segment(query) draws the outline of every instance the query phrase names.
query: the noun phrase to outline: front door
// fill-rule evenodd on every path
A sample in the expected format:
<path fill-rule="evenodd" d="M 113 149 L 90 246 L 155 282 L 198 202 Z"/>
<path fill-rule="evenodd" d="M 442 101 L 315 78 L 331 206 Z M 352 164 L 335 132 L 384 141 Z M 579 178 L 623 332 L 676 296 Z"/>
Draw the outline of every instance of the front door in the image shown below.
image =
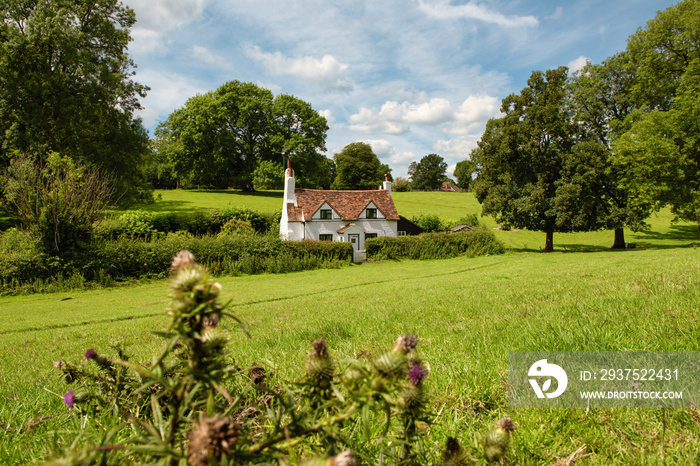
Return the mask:
<path fill-rule="evenodd" d="M 357 251 L 359 250 L 359 234 L 349 234 L 348 237 L 350 242 L 352 243 L 353 247 L 354 250 Z"/>

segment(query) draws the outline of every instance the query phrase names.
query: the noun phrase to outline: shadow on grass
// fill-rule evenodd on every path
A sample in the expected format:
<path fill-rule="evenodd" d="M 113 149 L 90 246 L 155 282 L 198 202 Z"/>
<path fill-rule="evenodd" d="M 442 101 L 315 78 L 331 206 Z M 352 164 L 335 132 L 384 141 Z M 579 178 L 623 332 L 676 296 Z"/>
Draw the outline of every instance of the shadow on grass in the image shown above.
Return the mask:
<path fill-rule="evenodd" d="M 633 235 L 643 241 L 680 241 L 699 242 L 698 229 L 697 225 L 671 225 L 668 232 L 663 233 L 656 231 L 644 231 L 633 233 Z"/>

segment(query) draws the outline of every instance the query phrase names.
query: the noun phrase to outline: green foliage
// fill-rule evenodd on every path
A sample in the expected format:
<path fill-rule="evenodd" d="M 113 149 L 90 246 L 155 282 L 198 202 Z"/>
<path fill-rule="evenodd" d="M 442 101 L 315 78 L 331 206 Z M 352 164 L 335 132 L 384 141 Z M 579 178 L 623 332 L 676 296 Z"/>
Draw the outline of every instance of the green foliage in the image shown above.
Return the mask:
<path fill-rule="evenodd" d="M 360 142 L 357 142 L 346 145 L 340 153 L 334 155 L 336 170 L 336 176 L 332 186 L 333 189 L 354 190 L 365 190 L 376 189 L 384 181 L 385 169 L 369 144 Z"/>
<path fill-rule="evenodd" d="M 140 120 L 133 115 L 141 108 L 139 100 L 148 89 L 132 80 L 133 63 L 127 53 L 130 31 L 135 21 L 134 12 L 116 0 L 81 0 L 70 2 L 59 0 L 36 1 L 8 1 L 0 3 L 0 89 L 0 167 L 6 166 L 14 149 L 32 155 L 42 164 L 53 150 L 77 162 L 81 161 L 114 175 L 122 200 L 131 200 L 144 194 L 140 166 L 147 151 L 148 138 Z"/>
<path fill-rule="evenodd" d="M 519 95 L 512 94 L 503 100 L 501 111 L 505 113 L 504 117 L 490 120 L 476 150 L 472 152 L 471 159 L 476 162 L 478 169 L 475 191 L 477 198 L 482 205 L 482 215 L 493 215 L 497 222 L 514 227 L 546 232 L 545 252 L 553 249 L 553 233 L 571 231 L 573 225 L 564 217 L 558 216 L 556 203 L 558 183 L 562 175 L 564 157 L 570 153 L 575 140 L 574 129 L 566 103 L 566 92 L 567 68 L 562 67 L 546 72 L 533 72 L 527 86 Z"/>
<path fill-rule="evenodd" d="M 614 160 L 615 167 L 622 172 L 621 183 L 639 204 L 651 205 L 656 210 L 667 204 L 679 218 L 700 221 L 700 206 L 697 200 L 700 193 L 700 145 L 698 139 L 700 108 L 697 97 L 700 90 L 700 4 L 696 1 L 686 0 L 658 13 L 656 17 L 629 39 L 627 52 L 633 61 L 636 79 L 633 91 L 641 109 L 628 116 L 626 131 L 615 144 L 616 156 Z"/>
<path fill-rule="evenodd" d="M 416 190 L 436 190 L 440 188 L 447 169 L 447 163 L 445 163 L 443 158 L 436 154 L 429 154 L 421 158 L 420 162 L 412 162 L 408 168 L 408 174 L 411 181 L 412 188 Z"/>
<path fill-rule="evenodd" d="M 265 189 L 282 189 L 284 182 L 284 169 L 281 163 L 277 163 L 264 160 L 259 162 L 253 173 L 253 184 L 256 190 Z"/>
<path fill-rule="evenodd" d="M 480 227 L 466 232 L 452 233 L 427 233 L 416 236 L 392 237 L 381 237 L 366 240 L 366 247 L 368 258 L 380 260 L 423 259 L 444 259 L 463 255 L 470 256 L 476 256 L 490 254 L 502 254 L 505 250 L 503 243 L 496 239 L 495 235 L 486 228 Z"/>
<path fill-rule="evenodd" d="M 392 186 L 392 192 L 408 192 L 412 191 L 412 189 L 409 180 L 399 177 L 393 181 Z"/>
<path fill-rule="evenodd" d="M 190 98 L 183 107 L 174 111 L 156 130 L 155 148 L 161 159 L 171 166 L 183 187 L 204 185 L 220 188 L 234 187 L 252 191 L 254 184 L 254 172 L 261 162 L 266 161 L 278 166 L 289 158 L 298 174 L 299 185 L 315 187 L 330 182 L 330 166 L 319 152 L 325 150 L 327 123 L 308 103 L 287 95 L 273 96 L 270 91 L 249 83 L 230 81 L 214 91 Z"/>
<path fill-rule="evenodd" d="M 90 238 L 94 224 L 103 218 L 105 208 L 109 206 L 114 190 L 110 179 L 95 169 L 74 163 L 70 158 L 54 153 L 49 153 L 46 164 L 39 167 L 31 157 L 16 154 L 11 163 L 4 173 L 4 188 L 6 201 L 25 228 L 33 232 L 39 239 L 45 253 L 68 257 L 83 248 Z"/>
<path fill-rule="evenodd" d="M 472 176 L 476 169 L 476 165 L 474 161 L 466 159 L 457 163 L 455 168 L 454 175 L 457 179 L 457 184 L 461 189 L 465 190 L 469 190 L 472 184 Z"/>
<path fill-rule="evenodd" d="M 441 217 L 436 214 L 421 214 L 411 218 L 411 221 L 420 227 L 426 232 L 428 233 L 446 231 L 452 226 L 442 220 Z"/>

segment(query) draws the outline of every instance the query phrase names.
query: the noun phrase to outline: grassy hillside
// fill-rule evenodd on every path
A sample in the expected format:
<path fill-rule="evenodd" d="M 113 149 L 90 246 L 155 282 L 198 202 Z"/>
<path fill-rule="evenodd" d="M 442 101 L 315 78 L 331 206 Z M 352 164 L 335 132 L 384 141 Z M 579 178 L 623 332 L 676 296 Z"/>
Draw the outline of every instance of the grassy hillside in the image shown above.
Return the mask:
<path fill-rule="evenodd" d="M 190 212 L 200 210 L 220 209 L 227 207 L 247 207 L 260 212 L 273 212 L 281 209 L 282 191 L 262 191 L 254 193 L 245 193 L 237 191 L 159 190 L 154 194 L 162 198 L 151 205 L 134 206 L 134 209 L 141 209 L 155 212 Z M 392 195 L 399 214 L 410 219 L 419 215 L 437 215 L 446 221 L 456 221 L 468 214 L 481 215 L 481 207 L 472 193 L 426 192 L 397 192 Z M 697 224 L 683 222 L 671 223 L 673 217 L 666 209 L 648 219 L 651 228 L 648 232 L 635 233 L 628 230 L 626 234 L 626 241 L 642 247 L 660 246 L 671 247 L 684 246 L 694 242 L 699 242 Z M 613 231 L 608 231 L 577 233 L 555 233 L 554 238 L 555 251 L 583 251 L 608 249 L 613 242 Z M 504 231 L 496 230 L 497 237 L 505 243 L 507 248 L 514 250 L 538 251 L 544 248 L 545 233 L 528 231 Z M 493 229 L 498 226 L 492 217 L 480 217 L 481 222 Z"/>
<path fill-rule="evenodd" d="M 585 464 L 695 464 L 700 458 L 700 417 L 695 410 L 575 410 L 520 410 L 507 407 L 507 357 L 509 351 L 541 350 L 574 351 L 627 350 L 700 351 L 700 326 L 697 321 L 700 301 L 700 262 L 695 248 L 657 248 L 645 250 L 555 254 L 524 253 L 437 261 L 364 264 L 343 269 L 221 279 L 225 297 L 233 298 L 233 310 L 247 325 L 253 337 L 248 339 L 231 322 L 226 324 L 238 363 L 244 367 L 256 360 L 272 368 L 278 381 L 298 379 L 312 339 L 324 335 L 337 357 L 365 357 L 391 344 L 398 334 L 413 333 L 420 337 L 420 348 L 430 365 L 429 387 L 434 399 L 433 412 L 439 415 L 432 429 L 432 439 L 442 445 L 448 435 L 457 435 L 467 446 L 497 418 L 510 414 L 519 425 L 508 464 L 553 464 L 582 449 L 576 457 L 585 457 Z M 157 282 L 138 287 L 3 298 L 0 308 L 0 416 L 7 433 L 0 438 L 0 454 L 18 464 L 31 463 L 46 452 L 47 440 L 82 430 L 80 422 L 66 413 L 60 397 L 67 390 L 50 364 L 57 359 L 81 361 L 87 348 L 109 351 L 109 344 L 123 343 L 143 361 L 160 343 L 149 331 L 165 329 L 168 320 L 163 311 L 167 302 L 165 283 Z M 86 435 L 101 435 L 100 427 L 87 420 Z M 34 425 L 38 418 L 59 414 Z"/>

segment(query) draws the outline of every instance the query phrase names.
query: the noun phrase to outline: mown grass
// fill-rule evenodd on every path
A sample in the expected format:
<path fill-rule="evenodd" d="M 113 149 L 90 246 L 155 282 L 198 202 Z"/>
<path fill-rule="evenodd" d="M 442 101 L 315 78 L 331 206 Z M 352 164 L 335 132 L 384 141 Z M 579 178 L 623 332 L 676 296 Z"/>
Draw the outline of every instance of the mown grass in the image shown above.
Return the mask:
<path fill-rule="evenodd" d="M 509 351 L 598 351 L 607 350 L 700 351 L 700 264 L 696 248 L 659 249 L 542 254 L 529 252 L 485 257 L 413 262 L 386 262 L 329 270 L 220 279 L 226 297 L 232 298 L 233 310 L 246 324 L 253 338 L 248 338 L 232 323 L 225 324 L 239 365 L 245 367 L 255 361 L 269 366 L 279 381 L 299 378 L 311 340 L 324 335 L 336 357 L 364 357 L 390 345 L 399 334 L 412 333 L 420 336 L 419 348 L 430 365 L 430 390 L 437 419 L 431 428 L 433 441 L 443 443 L 448 435 L 456 435 L 468 445 L 502 415 L 511 415 L 519 425 L 507 464 L 551 464 L 574 455 L 585 464 L 694 464 L 700 460 L 700 413 L 696 410 L 577 410 L 543 410 L 509 409 L 507 395 L 507 357 Z M 0 439 L 0 454 L 15 464 L 31 463 L 43 456 L 53 439 L 61 444 L 66 433 L 81 429 L 80 423 L 67 414 L 59 396 L 67 389 L 50 365 L 57 359 L 82 360 L 88 347 L 106 351 L 109 344 L 123 343 L 143 361 L 161 343 L 149 332 L 165 328 L 166 285 L 161 281 L 137 287 L 3 298 L 0 305 L 0 419 L 6 432 Z M 84 428 L 95 436 L 105 429 L 98 419 L 87 419 Z M 59 414 L 30 427 L 38 418 Z"/>

